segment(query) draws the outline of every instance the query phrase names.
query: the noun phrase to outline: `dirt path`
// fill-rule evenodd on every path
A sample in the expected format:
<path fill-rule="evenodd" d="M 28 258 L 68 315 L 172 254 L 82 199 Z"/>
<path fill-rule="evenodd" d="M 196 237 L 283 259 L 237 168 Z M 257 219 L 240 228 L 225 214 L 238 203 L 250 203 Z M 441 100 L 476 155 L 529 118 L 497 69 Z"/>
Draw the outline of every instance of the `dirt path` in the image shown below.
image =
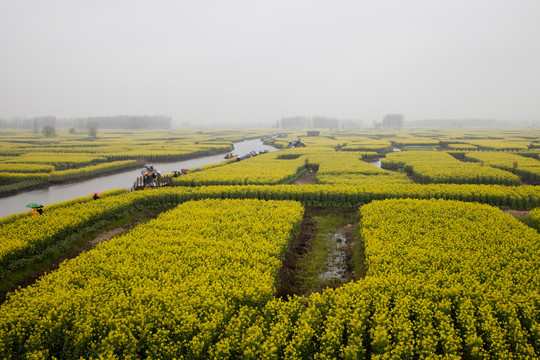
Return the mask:
<path fill-rule="evenodd" d="M 511 210 L 504 210 L 503 212 L 511 215 L 518 218 L 525 218 L 529 216 L 529 210 L 515 210 L 509 209 Z"/>
<path fill-rule="evenodd" d="M 349 224 L 344 227 L 344 231 L 347 242 L 345 249 L 347 256 L 347 266 L 346 281 L 355 280 L 366 277 L 365 257 L 364 250 L 364 246 L 360 238 L 358 229 L 360 224 L 356 223 L 354 224 Z M 358 257 L 356 259 L 354 258 L 355 252 L 358 253 Z M 356 267 L 357 273 L 355 273 L 355 261 L 358 262 Z M 360 248 L 357 250 L 358 247 L 362 247 Z"/>
<path fill-rule="evenodd" d="M 143 221 L 157 217 L 161 212 L 148 212 L 118 227 L 99 233 L 97 236 L 76 248 L 71 251 L 68 255 L 57 260 L 35 272 L 29 274 L 24 278 L 9 286 L 1 290 L 0 291 L 0 305 L 6 301 L 7 294 L 17 289 L 21 289 L 31 285 L 37 281 L 42 276 L 59 268 L 60 265 L 63 261 L 77 257 L 81 253 L 92 249 L 100 243 L 106 241 L 131 229 Z"/>
<path fill-rule="evenodd" d="M 417 180 L 413 177 L 413 175 L 406 174 L 408 178 L 413 182 L 411 183 L 418 184 L 423 184 Z"/>
<path fill-rule="evenodd" d="M 525 178 L 521 178 L 522 184 L 525 185 L 529 185 L 538 186 L 540 185 L 540 181 L 536 180 L 527 179 Z"/>
<path fill-rule="evenodd" d="M 296 275 L 300 269 L 297 263 L 300 257 L 310 249 L 317 232 L 317 227 L 312 218 L 313 210 L 306 208 L 302 222 L 298 234 L 293 237 L 281 265 L 277 287 L 277 292 L 276 296 L 285 300 L 290 296 L 299 293 L 296 284 Z"/>
<path fill-rule="evenodd" d="M 317 172 L 312 170 L 308 170 L 292 183 L 292 184 L 297 185 L 316 184 L 316 180 Z"/>

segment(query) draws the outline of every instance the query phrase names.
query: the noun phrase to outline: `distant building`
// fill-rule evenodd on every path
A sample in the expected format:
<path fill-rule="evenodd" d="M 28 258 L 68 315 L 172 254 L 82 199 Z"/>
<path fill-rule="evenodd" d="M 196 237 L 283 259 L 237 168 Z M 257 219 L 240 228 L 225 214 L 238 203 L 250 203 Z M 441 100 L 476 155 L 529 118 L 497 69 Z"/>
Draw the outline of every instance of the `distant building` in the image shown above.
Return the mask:
<path fill-rule="evenodd" d="M 318 136 L 320 135 L 320 131 L 307 131 L 307 136 Z"/>

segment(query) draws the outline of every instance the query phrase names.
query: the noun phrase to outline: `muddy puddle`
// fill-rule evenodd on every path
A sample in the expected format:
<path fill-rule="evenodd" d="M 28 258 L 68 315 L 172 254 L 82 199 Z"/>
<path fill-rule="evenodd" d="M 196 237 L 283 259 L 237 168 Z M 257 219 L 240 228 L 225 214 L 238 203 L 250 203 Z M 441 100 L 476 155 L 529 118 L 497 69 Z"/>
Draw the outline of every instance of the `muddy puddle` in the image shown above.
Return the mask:
<path fill-rule="evenodd" d="M 345 281 L 347 272 L 347 255 L 345 250 L 346 242 L 346 237 L 343 231 L 338 232 L 325 234 L 327 235 L 329 251 L 327 261 L 327 269 L 325 272 L 318 274 L 319 279 L 321 282 L 334 280 Z"/>

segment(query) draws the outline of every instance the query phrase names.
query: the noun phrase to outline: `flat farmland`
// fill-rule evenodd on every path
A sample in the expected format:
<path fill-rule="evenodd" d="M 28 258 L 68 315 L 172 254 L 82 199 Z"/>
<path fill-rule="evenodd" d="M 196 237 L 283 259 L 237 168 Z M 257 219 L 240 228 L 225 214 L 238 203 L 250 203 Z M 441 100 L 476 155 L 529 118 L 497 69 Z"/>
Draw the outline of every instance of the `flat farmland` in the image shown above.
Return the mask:
<path fill-rule="evenodd" d="M 171 148 L 195 152 L 203 145 L 224 146 L 249 135 L 265 138 L 265 143 L 283 150 L 216 164 L 173 177 L 171 186 L 149 187 L 139 191 L 120 189 L 103 193 L 97 201 L 88 196 L 46 206 L 42 215 L 31 216 L 28 212 L 0 218 L 0 284 L 6 296 L 0 308 L 0 354 L 7 359 L 29 358 L 276 359 L 535 359 L 540 357 L 540 189 L 537 184 L 540 133 L 534 129 L 484 130 L 368 130 L 351 132 L 321 131 L 320 136 L 309 137 L 300 129 L 279 138 L 270 133 L 189 134 L 192 150 L 179 139 L 171 139 Z M 133 159 L 107 158 L 107 146 L 97 143 L 92 152 L 77 158 L 59 151 L 47 161 L 34 146 L 20 146 L 28 134 L 12 133 L 2 139 L 2 172 L 40 177 L 114 161 L 136 161 L 136 154 L 150 154 L 164 134 L 139 133 L 149 144 L 132 149 Z M 286 149 L 291 142 L 299 138 L 303 146 Z M 381 168 L 371 164 L 380 158 Z"/>

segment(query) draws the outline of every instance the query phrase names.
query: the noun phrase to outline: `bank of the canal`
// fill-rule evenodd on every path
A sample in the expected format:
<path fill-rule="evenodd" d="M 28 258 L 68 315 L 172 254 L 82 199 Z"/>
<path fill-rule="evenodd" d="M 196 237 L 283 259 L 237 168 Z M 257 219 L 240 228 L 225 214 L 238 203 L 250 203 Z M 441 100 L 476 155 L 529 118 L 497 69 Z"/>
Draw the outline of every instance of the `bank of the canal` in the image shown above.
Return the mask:
<path fill-rule="evenodd" d="M 3 198 L 0 198 L 0 217 L 2 217 L 16 213 L 30 211 L 24 205 L 35 202 L 46 205 L 84 196 L 91 194 L 95 191 L 104 191 L 121 188 L 131 188 L 136 178 L 141 175 L 142 168 L 129 170 L 85 180 L 50 186 L 46 188 L 24 192 Z M 225 161 L 224 154 L 220 154 L 173 162 L 159 163 L 152 163 L 163 175 L 184 168 L 194 168 L 206 165 Z M 239 155 L 253 151 L 269 150 L 270 151 L 277 151 L 278 149 L 264 144 L 260 139 L 255 139 L 235 143 L 233 153 Z"/>

